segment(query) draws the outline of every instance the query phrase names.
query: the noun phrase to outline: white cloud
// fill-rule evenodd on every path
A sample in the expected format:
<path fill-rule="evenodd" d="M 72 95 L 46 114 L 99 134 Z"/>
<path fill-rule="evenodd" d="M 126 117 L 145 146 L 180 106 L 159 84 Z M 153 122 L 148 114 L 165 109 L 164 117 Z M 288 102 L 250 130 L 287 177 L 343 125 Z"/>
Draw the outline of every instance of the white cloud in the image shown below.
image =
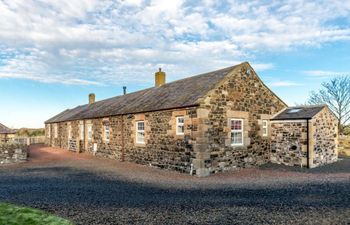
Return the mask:
<path fill-rule="evenodd" d="M 275 81 L 277 82 L 272 82 L 268 84 L 268 86 L 277 87 L 287 87 L 296 86 L 300 86 L 301 84 L 289 81 Z"/>
<path fill-rule="evenodd" d="M 324 43 L 350 39 L 349 23 L 340 25 L 334 22 L 338 19 L 350 17 L 350 4 L 339 0 L 331 3 L 287 0 L 282 2 L 262 2 L 258 1 L 242 2 L 235 1 L 223 2 L 208 0 L 196 2 L 185 0 L 168 1 L 156 0 L 145 1 L 141 0 L 84 0 L 40 1 L 28 0 L 24 1 L 2 0 L 0 4 L 0 71 L 1 77 L 28 79 L 44 82 L 56 82 L 68 84 L 83 84 L 90 85 L 120 82 L 149 82 L 148 76 L 160 65 L 173 74 L 173 79 L 230 65 L 243 61 L 252 61 L 256 70 L 267 70 L 273 68 L 272 64 L 254 58 L 255 51 L 285 51 L 301 46 L 322 46 Z"/>
<path fill-rule="evenodd" d="M 270 70 L 270 69 L 274 68 L 274 65 L 270 63 L 252 63 L 252 66 L 255 70 L 260 71 Z"/>
<path fill-rule="evenodd" d="M 339 76 L 350 75 L 350 72 L 342 72 L 334 71 L 318 70 L 309 70 L 307 71 L 303 71 L 305 74 L 316 77 L 326 77 Z"/>

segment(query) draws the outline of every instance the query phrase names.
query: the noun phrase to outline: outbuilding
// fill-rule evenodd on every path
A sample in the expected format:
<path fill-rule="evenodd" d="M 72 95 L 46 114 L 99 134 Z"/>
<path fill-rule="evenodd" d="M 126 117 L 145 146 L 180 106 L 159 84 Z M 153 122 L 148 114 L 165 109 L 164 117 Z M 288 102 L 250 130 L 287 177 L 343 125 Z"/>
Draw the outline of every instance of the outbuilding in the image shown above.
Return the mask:
<path fill-rule="evenodd" d="M 15 136 L 16 132 L 15 130 L 11 129 L 0 123 L 0 143 L 7 142 L 12 138 Z"/>
<path fill-rule="evenodd" d="M 289 107 L 283 110 L 271 119 L 271 151 L 270 158 L 271 162 L 293 166 L 297 165 L 312 168 L 337 161 L 338 155 L 338 120 L 326 105 L 321 105 L 317 106 Z"/>

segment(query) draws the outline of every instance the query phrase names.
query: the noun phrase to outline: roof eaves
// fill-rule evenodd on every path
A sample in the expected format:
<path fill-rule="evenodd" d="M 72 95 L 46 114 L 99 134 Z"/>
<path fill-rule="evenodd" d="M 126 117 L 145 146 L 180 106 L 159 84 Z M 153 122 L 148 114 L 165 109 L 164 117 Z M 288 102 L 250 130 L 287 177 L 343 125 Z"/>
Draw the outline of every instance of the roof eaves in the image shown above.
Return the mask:
<path fill-rule="evenodd" d="M 129 113 L 116 114 L 112 114 L 104 116 L 89 117 L 78 119 L 74 119 L 76 118 L 65 120 L 60 120 L 51 122 L 48 120 L 49 121 L 45 121 L 45 124 L 59 123 L 64 122 L 69 122 L 79 120 L 84 120 L 97 119 L 109 117 L 116 116 L 132 115 L 136 114 L 152 112 L 164 111 L 166 110 L 179 109 L 195 107 L 199 106 L 199 104 L 194 104 L 190 105 L 187 105 L 179 107 L 165 108 L 154 110 L 140 111 Z"/>

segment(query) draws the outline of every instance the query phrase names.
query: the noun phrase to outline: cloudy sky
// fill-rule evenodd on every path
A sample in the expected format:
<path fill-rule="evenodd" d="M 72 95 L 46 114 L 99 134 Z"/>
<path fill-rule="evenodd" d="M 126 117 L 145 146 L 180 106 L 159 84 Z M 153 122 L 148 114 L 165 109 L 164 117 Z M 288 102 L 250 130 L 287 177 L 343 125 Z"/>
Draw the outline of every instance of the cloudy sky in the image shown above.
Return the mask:
<path fill-rule="evenodd" d="M 305 102 L 310 91 L 318 89 L 323 81 L 327 81 L 333 76 L 350 74 L 350 1 L 308 1 L 304 0 L 268 1 L 223 1 L 205 0 L 199 1 L 174 0 L 170 1 L 158 0 L 21 0 L 0 0 L 0 100 L 0 122 L 12 127 L 42 127 L 45 120 L 65 109 L 87 103 L 88 93 L 95 92 L 98 100 L 122 94 L 122 86 L 127 86 L 129 92 L 152 86 L 154 82 L 153 73 L 161 66 L 167 73 L 168 81 L 218 69 L 246 61 L 251 63 L 264 82 L 286 102 L 291 105 Z"/>

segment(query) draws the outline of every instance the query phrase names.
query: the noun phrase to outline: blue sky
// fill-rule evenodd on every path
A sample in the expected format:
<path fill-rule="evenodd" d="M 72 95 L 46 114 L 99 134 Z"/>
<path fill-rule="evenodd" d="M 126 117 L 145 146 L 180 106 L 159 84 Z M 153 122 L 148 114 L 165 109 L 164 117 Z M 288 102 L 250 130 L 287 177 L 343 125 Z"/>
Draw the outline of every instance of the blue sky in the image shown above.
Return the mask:
<path fill-rule="evenodd" d="M 127 86 L 129 92 L 153 86 L 154 80 L 154 72 L 161 66 L 167 73 L 167 80 L 171 81 L 237 64 L 244 61 L 249 61 L 265 83 L 289 105 L 305 102 L 310 91 L 319 89 L 321 83 L 339 75 L 350 75 L 350 1 L 308 1 L 304 0 L 268 1 L 224 1 L 204 0 L 200 1 L 178 0 L 171 1 L 153 0 L 82 0 L 78 1 L 0 0 L 0 93 L 1 97 L 0 122 L 12 127 L 43 127 L 44 121 L 63 110 L 87 103 L 89 93 L 94 92 L 98 100 L 122 94 L 122 86 Z"/>

